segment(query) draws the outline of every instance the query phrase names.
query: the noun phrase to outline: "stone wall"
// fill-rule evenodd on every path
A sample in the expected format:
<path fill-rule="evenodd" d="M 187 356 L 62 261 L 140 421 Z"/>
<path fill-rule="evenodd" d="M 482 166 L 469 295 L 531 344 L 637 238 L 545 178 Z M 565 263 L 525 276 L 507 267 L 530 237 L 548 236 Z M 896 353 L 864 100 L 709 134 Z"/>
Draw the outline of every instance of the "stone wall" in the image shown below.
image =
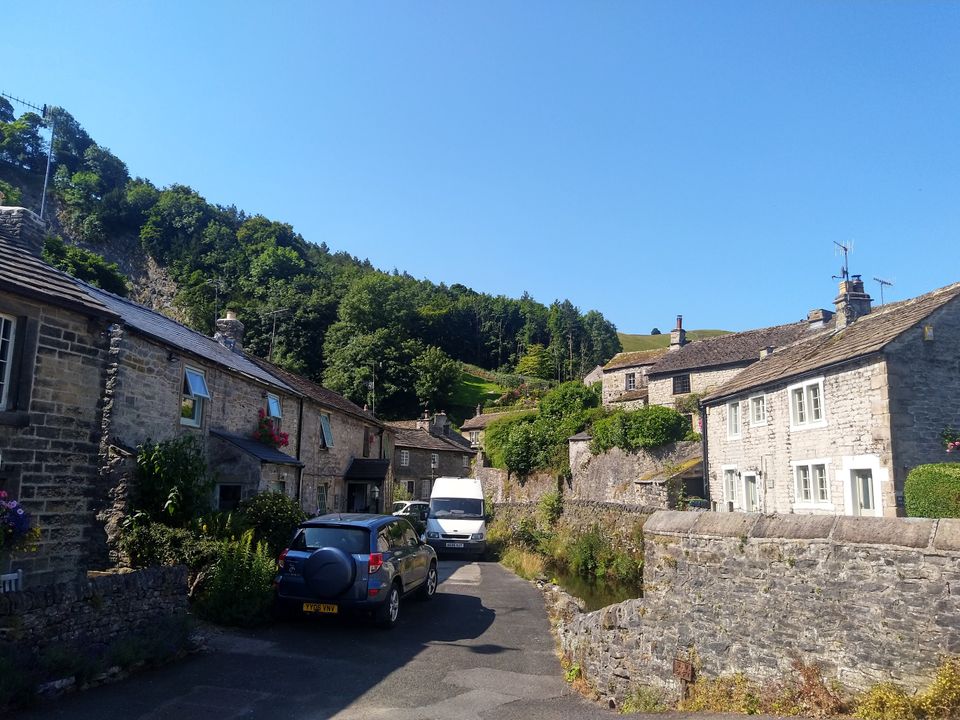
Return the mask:
<path fill-rule="evenodd" d="M 727 434 L 727 404 L 712 405 L 707 410 L 707 440 L 711 499 L 722 506 L 733 499 L 735 509 L 745 510 L 743 476 L 752 473 L 758 478 L 758 510 L 767 512 L 800 513 L 853 514 L 850 495 L 850 471 L 856 467 L 872 469 L 878 514 L 897 515 L 897 505 L 894 485 L 890 473 L 892 459 L 886 365 L 882 357 L 875 356 L 807 380 L 822 379 L 822 404 L 825 421 L 822 425 L 803 429 L 791 429 L 789 390 L 791 382 L 785 381 L 769 388 L 763 393 L 767 419 L 759 425 L 752 425 L 749 414 L 750 393 L 740 396 L 740 438 L 730 438 Z M 797 497 L 794 469 L 797 462 L 818 462 L 826 465 L 830 499 L 825 503 L 801 503 Z M 727 497 L 724 486 L 724 470 L 739 472 L 736 497 Z"/>
<path fill-rule="evenodd" d="M 569 442 L 569 452 L 572 480 L 564 494 L 573 499 L 643 505 L 665 509 L 672 507 L 676 499 L 676 493 L 670 491 L 668 478 L 676 473 L 693 458 L 701 457 L 701 446 L 699 442 L 679 442 L 649 451 L 628 452 L 615 448 L 598 455 L 591 455 L 588 440 Z"/>
<path fill-rule="evenodd" d="M 88 645 L 91 656 L 115 638 L 136 633 L 161 621 L 184 615 L 187 611 L 187 572 L 185 567 L 156 567 L 129 573 L 106 575 L 17 592 L 0 594 L 0 642 L 9 642 L 40 650 L 46 647 L 72 643 Z"/>
<path fill-rule="evenodd" d="M 634 389 L 638 390 L 648 385 L 647 374 L 652 365 L 646 365 L 623 367 L 604 371 L 602 377 L 602 405 L 607 406 L 614 402 L 622 395 L 628 391 L 626 385 L 626 377 L 629 373 L 634 375 Z M 646 402 L 641 400 L 639 406 L 643 406 Z M 635 403 L 624 403 L 624 405 L 632 405 Z"/>
<path fill-rule="evenodd" d="M 17 411 L 0 412 L 0 487 L 21 501 L 41 531 L 38 551 L 14 556 L 11 568 L 24 570 L 28 585 L 69 580 L 84 570 L 94 531 L 94 513 L 91 504 L 97 477 L 101 411 L 100 394 L 104 379 L 108 341 L 106 323 L 91 320 L 77 313 L 0 292 L 0 312 L 18 318 L 17 336 L 23 347 L 16 384 L 24 403 Z M 6 562 L 0 565 L 0 572 L 7 571 Z"/>
<path fill-rule="evenodd" d="M 960 301 L 952 300 L 922 323 L 904 333 L 886 348 L 889 404 L 892 440 L 892 469 L 895 487 L 901 492 L 907 472 L 919 464 L 939 462 L 956 462 L 955 454 L 947 454 L 941 442 L 940 433 L 946 427 L 960 428 L 960 380 L 956 360 L 960 355 Z M 925 338 L 923 326 L 930 326 L 931 332 Z"/>
<path fill-rule="evenodd" d="M 586 678 L 601 694 L 621 699 L 639 684 L 657 687 L 676 698 L 678 685 L 672 673 L 673 657 L 695 651 L 700 675 L 708 678 L 740 672 L 755 680 L 776 679 L 788 671 L 794 658 L 819 664 L 825 675 L 856 691 L 889 679 L 912 690 L 928 683 L 943 655 L 960 652 L 960 520 L 907 519 L 660 511 L 645 523 L 645 596 L 585 614 L 556 589 L 548 593 L 562 650 L 580 665 Z"/>
<path fill-rule="evenodd" d="M 559 490 L 561 481 L 554 474 L 546 472 L 534 472 L 524 478 L 509 473 L 503 469 L 483 466 L 479 463 L 475 463 L 473 475 L 481 480 L 484 494 L 496 503 L 535 502 L 545 494 Z"/>

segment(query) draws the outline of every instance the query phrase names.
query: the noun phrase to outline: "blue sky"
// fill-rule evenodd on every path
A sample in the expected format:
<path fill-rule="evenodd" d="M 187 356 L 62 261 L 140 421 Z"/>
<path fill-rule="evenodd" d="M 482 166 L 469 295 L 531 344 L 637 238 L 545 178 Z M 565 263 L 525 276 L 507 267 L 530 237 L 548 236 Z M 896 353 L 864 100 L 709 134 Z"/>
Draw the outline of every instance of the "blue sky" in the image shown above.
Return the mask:
<path fill-rule="evenodd" d="M 291 223 L 305 238 L 368 259 L 377 267 L 514 297 L 526 290 L 543 303 L 567 296 L 583 310 L 599 309 L 624 332 L 667 330 L 680 312 L 688 328 L 744 329 L 800 319 L 812 307 L 830 307 L 841 262 L 832 243 L 854 241 L 851 267 L 878 297 L 877 276 L 895 281 L 886 300 L 909 297 L 960 279 L 954 267 L 960 222 L 960 2 L 531 2 L 444 3 L 58 2 L 7 4 L 0 50 L 0 91 L 67 108 L 95 138 L 156 184 L 187 183 L 210 200 Z"/>

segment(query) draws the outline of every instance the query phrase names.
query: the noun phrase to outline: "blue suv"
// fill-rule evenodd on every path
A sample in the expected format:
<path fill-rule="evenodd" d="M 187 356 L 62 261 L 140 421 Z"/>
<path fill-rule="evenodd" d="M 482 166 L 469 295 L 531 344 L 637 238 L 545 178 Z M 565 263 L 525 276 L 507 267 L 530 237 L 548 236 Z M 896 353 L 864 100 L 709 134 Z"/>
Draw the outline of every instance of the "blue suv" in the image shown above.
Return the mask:
<path fill-rule="evenodd" d="M 416 592 L 420 599 L 429 600 L 435 594 L 438 584 L 437 557 L 433 549 L 421 541 L 414 529 L 406 519 L 392 516 L 361 514 L 328 514 L 306 521 L 300 525 L 289 546 L 279 557 L 277 575 L 274 583 L 277 603 L 281 611 L 309 614 L 336 615 L 349 611 L 371 612 L 379 626 L 389 628 L 397 623 L 401 598 Z"/>

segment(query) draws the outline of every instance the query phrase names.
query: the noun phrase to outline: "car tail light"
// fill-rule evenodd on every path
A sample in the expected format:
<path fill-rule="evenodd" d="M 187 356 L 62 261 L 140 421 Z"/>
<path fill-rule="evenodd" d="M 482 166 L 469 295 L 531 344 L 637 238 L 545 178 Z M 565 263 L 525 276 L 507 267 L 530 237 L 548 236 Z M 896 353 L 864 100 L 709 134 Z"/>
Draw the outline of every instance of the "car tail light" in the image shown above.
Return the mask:
<path fill-rule="evenodd" d="M 383 557 L 382 553 L 371 553 L 369 557 L 368 568 L 368 573 L 372 575 L 380 570 L 383 564 Z"/>
<path fill-rule="evenodd" d="M 289 551 L 289 548 L 282 550 L 277 562 L 279 569 L 283 569 L 285 564 L 286 558 Z"/>

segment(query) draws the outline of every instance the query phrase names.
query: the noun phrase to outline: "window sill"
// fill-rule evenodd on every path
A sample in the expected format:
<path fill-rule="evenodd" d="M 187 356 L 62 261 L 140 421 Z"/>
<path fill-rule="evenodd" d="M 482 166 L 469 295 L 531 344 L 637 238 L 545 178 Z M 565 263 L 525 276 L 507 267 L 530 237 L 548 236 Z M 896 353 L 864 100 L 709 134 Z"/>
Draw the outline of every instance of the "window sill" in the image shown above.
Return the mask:
<path fill-rule="evenodd" d="M 750 425 L 751 428 L 761 427 L 765 427 L 768 424 L 766 420 L 762 420 L 764 421 L 751 422 Z"/>
<path fill-rule="evenodd" d="M 5 411 L 0 413 L 0 425 L 14 427 L 28 427 L 30 424 L 30 416 L 28 412 L 16 411 Z"/>
<path fill-rule="evenodd" d="M 831 502 L 814 502 L 798 501 L 793 504 L 793 508 L 799 510 L 821 510 L 833 512 L 836 510 L 835 505 Z"/>
<path fill-rule="evenodd" d="M 795 425 L 791 424 L 790 429 L 791 432 L 796 432 L 814 429 L 826 428 L 828 424 L 827 421 L 819 421 L 815 422 L 807 423 L 800 425 Z"/>

